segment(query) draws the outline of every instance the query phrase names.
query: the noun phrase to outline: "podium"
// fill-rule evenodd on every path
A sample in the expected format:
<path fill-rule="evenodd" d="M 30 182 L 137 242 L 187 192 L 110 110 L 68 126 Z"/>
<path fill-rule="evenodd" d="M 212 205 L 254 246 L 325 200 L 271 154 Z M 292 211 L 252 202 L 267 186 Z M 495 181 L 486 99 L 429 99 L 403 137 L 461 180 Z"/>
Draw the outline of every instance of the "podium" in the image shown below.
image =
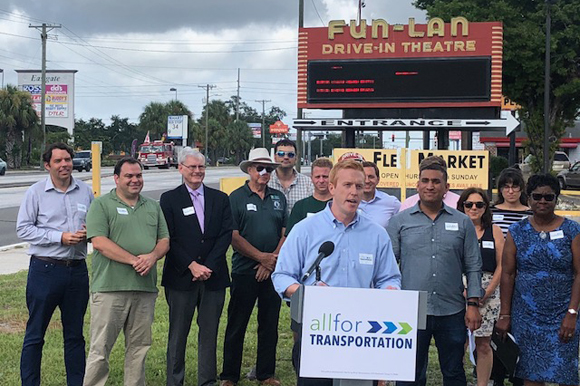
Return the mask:
<path fill-rule="evenodd" d="M 357 288 L 345 288 L 301 285 L 291 298 L 291 316 L 293 323 L 301 337 L 300 377 L 333 379 L 333 386 L 371 386 L 374 380 L 414 381 L 416 361 L 417 330 L 426 328 L 427 292 Z"/>

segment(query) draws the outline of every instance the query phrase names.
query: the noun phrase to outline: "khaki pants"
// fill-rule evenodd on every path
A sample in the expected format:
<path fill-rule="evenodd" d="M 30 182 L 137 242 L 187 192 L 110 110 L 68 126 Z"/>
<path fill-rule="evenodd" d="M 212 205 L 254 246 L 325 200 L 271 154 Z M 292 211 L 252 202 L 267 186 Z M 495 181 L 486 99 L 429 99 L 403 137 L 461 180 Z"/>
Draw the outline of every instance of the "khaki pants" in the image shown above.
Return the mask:
<path fill-rule="evenodd" d="M 124 386 L 145 386 L 145 360 L 152 341 L 151 327 L 153 320 L 155 304 L 157 293 L 130 291 L 121 291 L 117 292 L 100 292 L 91 294 L 90 302 L 91 316 L 90 333 L 91 339 L 83 386 L 105 386 L 109 373 L 109 356 L 120 331 L 124 331 L 125 343 Z"/>

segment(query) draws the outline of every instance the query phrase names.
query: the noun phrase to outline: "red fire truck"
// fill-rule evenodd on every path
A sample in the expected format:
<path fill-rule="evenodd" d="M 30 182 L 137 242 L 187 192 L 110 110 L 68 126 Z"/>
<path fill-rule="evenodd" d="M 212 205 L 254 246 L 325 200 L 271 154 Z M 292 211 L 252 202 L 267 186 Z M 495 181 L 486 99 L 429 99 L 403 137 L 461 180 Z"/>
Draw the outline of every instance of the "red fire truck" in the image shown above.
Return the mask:
<path fill-rule="evenodd" d="M 158 140 L 160 141 L 146 142 L 140 145 L 138 158 L 145 170 L 150 168 L 148 167 L 155 167 L 168 169 L 170 166 L 178 167 L 177 152 L 177 148 L 173 142 L 165 142 Z"/>

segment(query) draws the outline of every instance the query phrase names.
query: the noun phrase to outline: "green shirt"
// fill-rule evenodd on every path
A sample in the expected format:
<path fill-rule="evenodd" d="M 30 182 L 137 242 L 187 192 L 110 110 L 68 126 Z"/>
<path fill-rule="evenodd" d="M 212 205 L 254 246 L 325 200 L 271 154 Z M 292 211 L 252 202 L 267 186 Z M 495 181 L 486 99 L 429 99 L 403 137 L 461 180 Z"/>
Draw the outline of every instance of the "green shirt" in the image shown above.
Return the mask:
<path fill-rule="evenodd" d="M 326 201 L 317 200 L 314 196 L 310 196 L 296 202 L 288 219 L 287 226 L 285 232 L 285 236 L 287 236 L 295 225 L 302 220 L 312 214 L 317 213 L 323 210 L 330 199 Z"/>
<path fill-rule="evenodd" d="M 286 199 L 282 191 L 266 187 L 264 199 L 250 189 L 247 181 L 244 185 L 231 193 L 230 200 L 233 218 L 233 229 L 238 231 L 242 237 L 261 252 L 275 252 L 282 235 L 282 231 L 286 224 Z M 249 257 L 244 256 L 235 250 L 232 259 L 232 273 L 239 274 L 255 274 L 255 267 L 258 263 Z"/>
<path fill-rule="evenodd" d="M 158 203 L 141 195 L 134 209 L 116 196 L 116 190 L 112 189 L 109 193 L 94 200 L 87 215 L 87 239 L 103 235 L 125 250 L 134 255 L 146 254 L 154 250 L 158 240 L 170 237 L 164 216 Z M 92 260 L 92 275 L 91 292 L 134 291 L 157 292 L 157 273 L 155 264 L 147 275 L 143 276 L 137 273 L 131 265 L 120 263 L 110 259 L 95 250 Z"/>

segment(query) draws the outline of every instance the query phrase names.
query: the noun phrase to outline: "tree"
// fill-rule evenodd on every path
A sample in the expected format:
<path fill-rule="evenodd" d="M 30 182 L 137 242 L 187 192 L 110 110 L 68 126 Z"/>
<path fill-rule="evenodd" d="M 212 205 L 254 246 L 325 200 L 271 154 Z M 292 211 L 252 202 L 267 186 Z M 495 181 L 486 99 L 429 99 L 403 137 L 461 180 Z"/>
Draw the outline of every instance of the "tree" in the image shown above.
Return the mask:
<path fill-rule="evenodd" d="M 249 150 L 251 149 L 253 141 L 252 133 L 246 122 L 239 120 L 230 123 L 227 127 L 227 144 L 226 151 L 223 156 L 235 155 L 235 163 L 238 164 L 244 160 Z"/>
<path fill-rule="evenodd" d="M 416 0 L 415 6 L 426 11 L 430 17 L 440 17 L 447 21 L 453 16 L 465 16 L 471 21 L 502 21 L 504 29 L 503 77 L 503 94 L 523 107 L 520 113 L 529 139 L 527 144 L 528 150 L 536 158 L 535 172 L 543 162 L 543 121 L 545 33 L 545 20 L 546 10 L 544 1 L 499 0 Z M 561 0 L 552 5 L 551 56 L 550 128 L 551 134 L 556 140 L 550 146 L 551 158 L 558 147 L 558 141 L 577 116 L 580 108 L 580 0 Z"/>
<path fill-rule="evenodd" d="M 0 135 L 4 141 L 4 147 L 7 163 L 10 168 L 20 168 L 22 163 L 22 152 L 25 147 L 23 140 L 38 124 L 38 117 L 32 105 L 32 101 L 29 93 L 20 91 L 14 85 L 8 85 L 5 89 L 0 90 Z"/>
<path fill-rule="evenodd" d="M 173 115 L 187 115 L 189 122 L 193 122 L 193 114 L 181 101 L 173 100 L 167 103 L 151 102 L 145 107 L 139 118 L 139 130 L 145 134 L 149 131 L 151 140 L 156 140 L 161 139 L 162 135 L 167 132 L 167 126 L 168 116 Z"/>
<path fill-rule="evenodd" d="M 146 134 L 141 130 L 137 124 L 129 123 L 128 118 L 121 118 L 117 115 L 113 115 L 111 118 L 111 123 L 108 127 L 108 133 L 113 136 L 109 140 L 111 143 L 113 152 L 117 153 L 120 152 L 131 153 L 131 146 L 134 139 L 142 141 Z"/>

